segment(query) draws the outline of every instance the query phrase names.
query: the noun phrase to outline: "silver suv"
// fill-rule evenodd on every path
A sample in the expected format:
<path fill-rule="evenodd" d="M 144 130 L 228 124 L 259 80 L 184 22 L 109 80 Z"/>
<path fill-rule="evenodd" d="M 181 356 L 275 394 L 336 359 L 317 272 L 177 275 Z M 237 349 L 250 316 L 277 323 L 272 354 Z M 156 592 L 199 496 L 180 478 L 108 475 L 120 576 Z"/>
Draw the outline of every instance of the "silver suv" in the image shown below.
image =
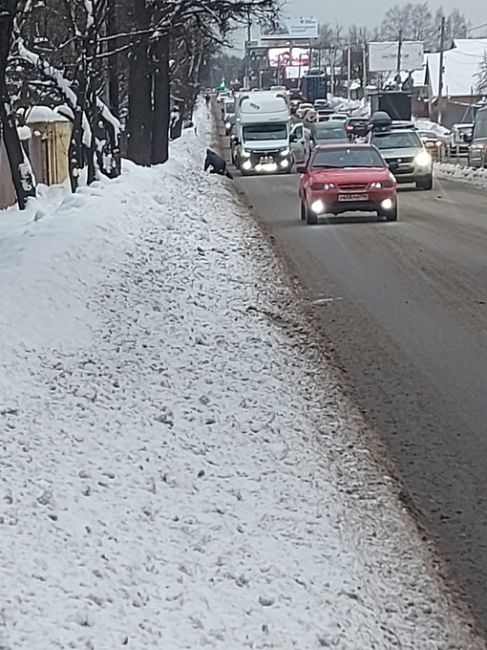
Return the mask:
<path fill-rule="evenodd" d="M 416 130 L 413 125 L 407 126 L 392 123 L 387 129 L 373 129 L 369 134 L 369 142 L 377 147 L 394 175 L 398 183 L 415 183 L 418 189 L 431 190 L 433 186 L 433 163 L 432 156 L 425 148 Z"/>

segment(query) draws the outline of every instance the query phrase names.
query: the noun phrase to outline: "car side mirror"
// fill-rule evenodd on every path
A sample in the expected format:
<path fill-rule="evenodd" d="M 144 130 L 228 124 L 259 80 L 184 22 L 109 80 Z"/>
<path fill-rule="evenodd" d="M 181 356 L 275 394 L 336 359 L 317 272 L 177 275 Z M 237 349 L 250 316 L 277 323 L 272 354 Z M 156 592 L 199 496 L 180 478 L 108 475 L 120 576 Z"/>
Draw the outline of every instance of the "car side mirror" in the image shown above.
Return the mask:
<path fill-rule="evenodd" d="M 237 136 L 233 135 L 231 137 L 232 141 L 235 145 L 239 145 L 240 143 L 240 142 Z"/>
<path fill-rule="evenodd" d="M 292 133 L 290 136 L 290 142 L 292 143 L 296 143 L 298 139 L 296 133 Z"/>
<path fill-rule="evenodd" d="M 298 174 L 305 174 L 307 171 L 307 167 L 303 166 L 297 166 L 297 168 L 296 169 Z"/>
<path fill-rule="evenodd" d="M 465 143 L 470 144 L 473 142 L 473 135 L 469 134 L 464 134 L 463 139 Z"/>

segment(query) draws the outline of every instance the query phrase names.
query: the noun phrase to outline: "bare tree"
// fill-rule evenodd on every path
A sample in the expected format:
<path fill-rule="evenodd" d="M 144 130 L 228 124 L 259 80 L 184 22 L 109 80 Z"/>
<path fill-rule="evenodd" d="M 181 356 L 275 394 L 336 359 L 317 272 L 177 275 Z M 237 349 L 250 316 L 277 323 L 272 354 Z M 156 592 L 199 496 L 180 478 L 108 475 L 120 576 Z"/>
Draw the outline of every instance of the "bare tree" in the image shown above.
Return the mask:
<path fill-rule="evenodd" d="M 12 108 L 7 85 L 6 75 L 14 33 L 15 19 L 20 8 L 17 0 L 0 0 L 0 137 L 3 141 L 6 149 L 13 181 L 20 209 L 24 209 L 28 198 L 35 195 L 35 187 L 32 172 L 19 138 L 15 114 Z"/>
<path fill-rule="evenodd" d="M 476 76 L 477 83 L 476 90 L 477 94 L 482 95 L 487 95 L 487 51 L 484 51 L 483 58 L 482 62 L 480 63 L 479 70 Z"/>

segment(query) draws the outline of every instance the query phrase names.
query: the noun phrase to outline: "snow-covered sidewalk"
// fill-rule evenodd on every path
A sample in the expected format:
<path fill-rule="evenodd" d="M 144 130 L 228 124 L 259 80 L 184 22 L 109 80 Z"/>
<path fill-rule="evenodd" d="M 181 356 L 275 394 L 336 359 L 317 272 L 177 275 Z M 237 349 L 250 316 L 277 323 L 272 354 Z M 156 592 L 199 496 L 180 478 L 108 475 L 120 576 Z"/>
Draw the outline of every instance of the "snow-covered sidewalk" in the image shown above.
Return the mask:
<path fill-rule="evenodd" d="M 0 493 L 0 646 L 1 650 L 110 649 L 125 646 L 132 650 L 340 648 L 344 650 L 484 648 L 434 570 L 431 554 L 395 496 L 395 486 L 366 451 L 361 420 L 344 400 L 321 350 L 309 333 L 302 310 L 268 244 L 233 194 L 230 182 L 200 172 L 209 128 L 207 120 L 200 120 L 200 137 L 188 133 L 174 148 L 172 161 L 162 168 L 140 169 L 127 163 L 121 179 L 101 182 L 70 197 L 62 189 L 50 190 L 28 213 L 0 212 Z"/>

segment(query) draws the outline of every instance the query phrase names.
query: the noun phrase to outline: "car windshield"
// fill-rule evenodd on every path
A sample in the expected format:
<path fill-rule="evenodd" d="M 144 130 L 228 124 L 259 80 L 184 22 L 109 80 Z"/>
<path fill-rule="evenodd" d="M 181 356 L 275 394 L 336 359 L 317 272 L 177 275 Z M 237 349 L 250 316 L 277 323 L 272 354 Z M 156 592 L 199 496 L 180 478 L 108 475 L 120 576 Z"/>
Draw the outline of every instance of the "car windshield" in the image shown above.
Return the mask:
<path fill-rule="evenodd" d="M 243 137 L 245 141 L 255 141 L 278 140 L 286 140 L 288 133 L 286 124 L 268 124 L 264 125 L 251 125 L 243 127 Z"/>
<path fill-rule="evenodd" d="M 311 169 L 344 168 L 383 168 L 385 164 L 379 153 L 374 148 L 368 147 L 352 147 L 348 148 L 342 147 L 338 149 L 331 149 L 316 150 L 311 163 Z"/>
<path fill-rule="evenodd" d="M 381 150 L 408 148 L 418 148 L 422 146 L 417 132 L 410 131 L 398 132 L 391 131 L 393 132 L 375 134 L 373 138 L 373 144 L 377 146 Z"/>
<path fill-rule="evenodd" d="M 314 138 L 319 141 L 326 140 L 334 140 L 347 139 L 347 135 L 345 129 L 340 126 L 335 127 L 331 127 L 327 128 L 325 127 L 317 128 L 314 133 Z"/>

